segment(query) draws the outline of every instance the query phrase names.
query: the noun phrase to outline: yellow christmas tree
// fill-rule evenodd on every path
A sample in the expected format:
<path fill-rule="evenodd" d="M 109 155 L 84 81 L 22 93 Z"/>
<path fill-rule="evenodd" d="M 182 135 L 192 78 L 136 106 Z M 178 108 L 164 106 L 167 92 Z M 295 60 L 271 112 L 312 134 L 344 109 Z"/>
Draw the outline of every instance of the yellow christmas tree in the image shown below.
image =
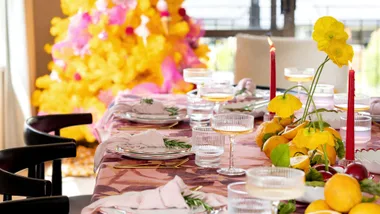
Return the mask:
<path fill-rule="evenodd" d="M 141 90 L 157 93 L 184 93 L 192 89 L 192 85 L 184 82 L 182 76 L 182 69 L 189 67 L 205 67 L 208 59 L 207 54 L 209 50 L 207 45 L 200 44 L 199 39 L 204 34 L 200 22 L 189 17 L 182 6 L 183 0 L 61 0 L 61 6 L 63 13 L 68 17 L 64 18 L 56 17 L 52 19 L 51 35 L 55 38 L 54 45 L 46 45 L 45 50 L 52 55 L 53 60 L 48 66 L 52 74 L 39 77 L 36 81 L 37 90 L 33 94 L 32 102 L 38 109 L 40 114 L 92 112 L 95 122 L 102 116 L 113 98 L 119 91 L 126 90 L 137 93 Z M 76 139 L 91 142 L 95 141 L 91 126 L 85 127 L 63 129 L 62 134 Z"/>

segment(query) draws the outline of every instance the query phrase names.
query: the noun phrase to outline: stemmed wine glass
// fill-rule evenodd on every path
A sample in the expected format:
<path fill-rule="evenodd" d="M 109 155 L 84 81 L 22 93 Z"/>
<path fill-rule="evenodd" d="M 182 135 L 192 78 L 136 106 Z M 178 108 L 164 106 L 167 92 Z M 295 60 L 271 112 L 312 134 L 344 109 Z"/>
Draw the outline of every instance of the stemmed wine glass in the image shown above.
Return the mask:
<path fill-rule="evenodd" d="M 315 68 L 285 68 L 284 71 L 284 75 L 286 80 L 293 82 L 297 82 L 298 88 L 298 92 L 297 94 L 300 99 L 300 95 L 301 87 L 303 82 L 308 82 L 313 80 L 315 70 L 313 69 Z"/>
<path fill-rule="evenodd" d="M 305 187 L 305 173 L 301 170 L 291 168 L 281 167 L 256 167 L 247 170 L 246 175 L 247 173 L 246 190 L 249 195 L 256 198 L 273 201 L 274 206 L 276 210 L 278 205 L 280 200 L 289 200 L 298 198 L 304 195 Z M 273 213 L 277 213 L 277 209 L 276 211 Z"/>
<path fill-rule="evenodd" d="M 215 112 L 217 113 L 219 112 L 220 104 L 221 102 L 225 102 L 233 99 L 234 97 L 234 88 L 231 84 L 230 81 L 224 80 L 222 81 L 211 81 L 206 84 L 202 85 L 198 90 L 199 93 L 202 99 L 216 103 L 215 104 Z"/>
<path fill-rule="evenodd" d="M 193 83 L 197 85 L 197 90 L 198 90 L 197 94 L 198 98 L 200 96 L 199 91 L 200 85 L 206 83 L 212 79 L 213 72 L 210 70 L 202 68 L 187 68 L 183 70 L 183 75 L 185 83 L 186 82 Z"/>
<path fill-rule="evenodd" d="M 233 156 L 235 141 L 235 136 L 245 134 L 252 132 L 254 127 L 254 117 L 247 114 L 229 113 L 226 114 L 221 114 L 213 115 L 211 122 L 211 126 L 213 130 L 222 134 L 229 136 L 230 141 L 229 162 L 229 168 L 224 168 L 218 169 L 217 172 L 224 175 L 231 176 L 244 175 L 246 170 L 239 168 L 234 168 L 234 156 Z"/>

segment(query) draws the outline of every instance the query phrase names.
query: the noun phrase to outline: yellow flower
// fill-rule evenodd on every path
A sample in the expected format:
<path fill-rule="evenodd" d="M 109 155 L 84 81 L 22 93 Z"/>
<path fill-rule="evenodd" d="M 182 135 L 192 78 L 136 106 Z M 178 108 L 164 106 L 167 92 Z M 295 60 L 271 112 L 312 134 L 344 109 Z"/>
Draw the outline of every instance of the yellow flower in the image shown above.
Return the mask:
<path fill-rule="evenodd" d="M 269 102 L 268 109 L 268 111 L 273 112 L 275 112 L 277 116 L 279 116 L 283 118 L 289 117 L 294 114 L 295 111 L 299 110 L 302 106 L 302 104 L 298 98 L 290 94 L 284 94 L 286 95 L 281 95 L 277 96 Z"/>
<path fill-rule="evenodd" d="M 292 141 L 297 148 L 310 148 L 310 143 L 315 133 L 315 129 L 309 128 L 303 128 L 298 131 L 297 134 Z"/>
<path fill-rule="evenodd" d="M 334 63 L 340 67 L 341 67 L 344 65 L 348 65 L 348 61 L 352 61 L 354 53 L 353 50 L 352 46 L 342 42 L 333 42 L 328 48 L 326 51 L 329 57 Z"/>
<path fill-rule="evenodd" d="M 311 128 L 303 128 L 298 131 L 296 136 L 295 137 L 292 141 L 298 149 L 299 148 L 307 148 L 311 150 L 313 150 L 317 148 L 321 145 L 322 145 L 326 144 L 331 146 L 335 146 L 335 143 L 334 138 L 330 132 L 326 131 L 322 131 L 322 132 L 317 129 Z"/>
<path fill-rule="evenodd" d="M 318 49 L 322 51 L 326 51 L 329 47 L 332 44 L 338 41 L 341 42 L 345 42 L 348 38 L 348 34 L 345 32 L 343 23 L 338 21 L 334 18 L 330 16 L 325 16 L 318 19 L 314 26 L 314 30 L 312 36 L 312 37 L 318 44 Z"/>

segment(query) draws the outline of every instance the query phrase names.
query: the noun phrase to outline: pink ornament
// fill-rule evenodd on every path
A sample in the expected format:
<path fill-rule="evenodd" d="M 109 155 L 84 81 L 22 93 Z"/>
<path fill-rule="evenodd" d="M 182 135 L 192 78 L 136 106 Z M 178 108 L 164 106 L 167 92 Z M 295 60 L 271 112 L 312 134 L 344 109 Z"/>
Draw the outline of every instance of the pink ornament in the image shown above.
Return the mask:
<path fill-rule="evenodd" d="M 81 79 L 81 75 L 80 74 L 76 72 L 74 75 L 74 79 L 77 81 L 80 81 Z"/>
<path fill-rule="evenodd" d="M 170 15 L 168 11 L 162 11 L 160 14 L 161 17 L 169 17 Z"/>
<path fill-rule="evenodd" d="M 134 28 L 129 26 L 129 28 L 128 26 L 125 30 L 125 33 L 128 35 L 133 35 L 134 33 Z"/>
<path fill-rule="evenodd" d="M 157 10 L 161 12 L 166 11 L 168 10 L 168 6 L 166 1 L 164 0 L 160 0 L 158 1 L 156 6 Z"/>

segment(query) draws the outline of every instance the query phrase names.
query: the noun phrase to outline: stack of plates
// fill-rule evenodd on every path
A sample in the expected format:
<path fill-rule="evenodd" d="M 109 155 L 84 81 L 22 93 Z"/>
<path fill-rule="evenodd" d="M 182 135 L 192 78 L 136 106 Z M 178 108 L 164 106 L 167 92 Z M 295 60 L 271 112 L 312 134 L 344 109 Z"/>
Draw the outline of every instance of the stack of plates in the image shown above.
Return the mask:
<path fill-rule="evenodd" d="M 120 154 L 120 155 L 132 158 L 144 160 L 167 160 L 180 158 L 188 156 L 194 154 L 191 152 L 191 148 L 178 148 L 156 147 L 152 147 L 137 145 L 132 145 L 127 143 L 129 142 L 121 142 L 115 147 L 117 148 L 108 148 L 109 151 L 115 153 Z"/>
<path fill-rule="evenodd" d="M 185 114 L 181 114 L 173 116 L 165 115 L 160 115 L 144 114 L 140 114 L 128 112 L 127 112 L 119 115 L 119 117 L 126 119 L 130 121 L 139 123 L 148 124 L 168 124 L 182 121 L 187 119 L 187 115 Z"/>

